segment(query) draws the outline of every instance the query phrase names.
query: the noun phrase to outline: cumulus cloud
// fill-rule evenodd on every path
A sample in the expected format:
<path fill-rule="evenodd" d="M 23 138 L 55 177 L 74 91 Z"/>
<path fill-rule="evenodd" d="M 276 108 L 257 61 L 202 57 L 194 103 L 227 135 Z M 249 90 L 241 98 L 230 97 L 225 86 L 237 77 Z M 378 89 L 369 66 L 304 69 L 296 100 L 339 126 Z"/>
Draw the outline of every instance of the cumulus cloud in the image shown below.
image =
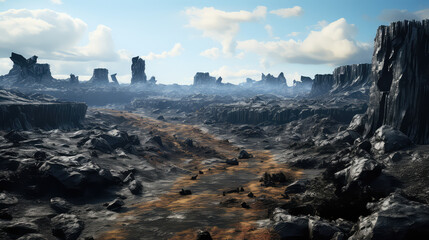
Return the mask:
<path fill-rule="evenodd" d="M 218 77 L 221 76 L 225 82 L 235 83 L 235 84 L 243 82 L 247 79 L 245 78 L 251 78 L 255 79 L 259 77 L 261 75 L 261 71 L 256 70 L 252 69 L 232 69 L 227 66 L 223 66 L 218 69 L 211 72 L 210 71 L 210 75 Z"/>
<path fill-rule="evenodd" d="M 270 11 L 271 14 L 274 14 L 279 16 L 283 18 L 288 18 L 292 17 L 301 16 L 304 12 L 301 6 L 295 6 L 291 8 L 286 8 L 274 10 Z"/>
<path fill-rule="evenodd" d="M 181 55 L 184 50 L 184 49 L 180 43 L 176 43 L 173 48 L 169 51 L 163 51 L 162 53 L 158 54 L 151 52 L 148 55 L 141 57 L 146 60 L 150 60 L 161 59 L 169 57 L 173 57 Z"/>
<path fill-rule="evenodd" d="M 258 54 L 263 58 L 271 60 L 269 61 L 309 64 L 344 64 L 351 63 L 370 62 L 372 48 L 370 44 L 358 42 L 354 38 L 357 31 L 356 27 L 352 24 L 348 24 L 344 18 L 342 18 L 329 24 L 318 31 L 311 31 L 307 38 L 302 41 L 297 41 L 292 39 L 286 40 L 273 41 L 263 42 L 252 39 L 238 42 L 237 48 L 246 52 L 253 52 Z"/>
<path fill-rule="evenodd" d="M 258 6 L 251 12 L 242 10 L 234 12 L 228 12 L 216 9 L 212 7 L 198 8 L 193 7 L 186 10 L 185 13 L 189 18 L 188 27 L 194 28 L 201 31 L 204 37 L 208 37 L 221 43 L 223 53 L 228 54 L 233 54 L 235 50 L 236 46 L 235 38 L 240 28 L 240 23 L 247 22 L 257 21 L 265 18 L 267 9 L 263 6 Z"/>
<path fill-rule="evenodd" d="M 61 3 L 62 5 L 62 1 L 60 0 L 51 0 L 52 3 L 60 5 Z"/>
<path fill-rule="evenodd" d="M 419 20 L 428 19 L 429 17 L 429 8 L 418 11 L 412 12 L 411 12 L 407 10 L 393 9 L 383 10 L 379 17 L 382 21 L 390 22 L 406 20 Z"/>
<path fill-rule="evenodd" d="M 293 37 L 295 37 L 299 35 L 301 33 L 299 32 L 290 32 L 292 33 L 288 34 L 288 36 Z"/>
<path fill-rule="evenodd" d="M 264 27 L 270 37 L 273 37 L 273 29 L 271 25 L 267 24 L 268 25 L 264 25 L 266 26 Z"/>
<path fill-rule="evenodd" d="M 103 25 L 99 25 L 94 31 L 89 33 L 89 43 L 85 46 L 79 46 L 79 42 L 83 39 L 87 30 L 87 24 L 80 19 L 72 17 L 66 13 L 62 13 L 47 9 L 34 10 L 20 9 L 12 9 L 4 12 L 0 12 L 0 43 L 0 56 L 6 57 L 13 51 L 27 55 L 31 55 L 36 54 L 48 59 L 55 59 L 85 61 L 95 60 L 110 61 L 116 60 L 119 56 L 115 49 L 114 43 L 111 34 L 111 29 Z"/>
<path fill-rule="evenodd" d="M 207 49 L 199 54 L 202 56 L 207 57 L 211 59 L 217 59 L 220 55 L 220 49 L 218 48 L 209 48 L 211 49 Z"/>

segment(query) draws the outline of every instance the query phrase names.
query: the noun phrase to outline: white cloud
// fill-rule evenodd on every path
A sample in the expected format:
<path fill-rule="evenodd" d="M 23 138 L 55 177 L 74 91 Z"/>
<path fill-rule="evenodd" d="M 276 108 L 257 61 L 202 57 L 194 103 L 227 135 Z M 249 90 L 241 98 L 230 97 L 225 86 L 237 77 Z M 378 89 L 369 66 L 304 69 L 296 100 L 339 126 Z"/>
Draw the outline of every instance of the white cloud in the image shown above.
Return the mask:
<path fill-rule="evenodd" d="M 270 37 L 273 37 L 273 29 L 271 25 L 267 24 L 268 25 L 264 25 L 266 26 L 264 27 Z"/>
<path fill-rule="evenodd" d="M 405 10 L 393 9 L 383 10 L 380 16 L 378 17 L 383 21 L 390 22 L 406 20 L 419 20 L 428 19 L 429 17 L 429 8 L 418 11 L 412 12 Z"/>
<path fill-rule="evenodd" d="M 12 67 L 13 65 L 10 59 L 8 58 L 0 58 L 0 76 L 3 75 L 7 74 Z"/>
<path fill-rule="evenodd" d="M 96 30 L 89 34 L 89 43 L 85 46 L 79 46 L 79 42 L 83 39 L 87 29 L 87 24 L 78 18 L 74 18 L 65 13 L 61 13 L 46 9 L 34 10 L 20 9 L 18 10 L 12 9 L 4 12 L 0 12 L 0 43 L 0 56 L 6 57 L 13 51 L 29 56 L 35 54 L 48 59 L 56 59 L 86 61 L 92 60 L 111 61 L 118 59 L 119 55 L 115 50 L 114 43 L 111 34 L 111 29 L 103 25 L 99 25 Z"/>
<path fill-rule="evenodd" d="M 188 26 L 196 29 L 202 31 L 204 37 L 208 37 L 221 43 L 223 53 L 230 55 L 234 53 L 236 45 L 235 38 L 240 28 L 240 23 L 245 22 L 258 21 L 265 18 L 267 9 L 263 6 L 258 6 L 251 12 L 242 10 L 235 12 L 227 12 L 216 9 L 212 7 L 206 7 L 201 9 L 197 8 L 188 8 L 185 12 L 189 19 Z"/>
<path fill-rule="evenodd" d="M 148 60 L 163 59 L 163 58 L 179 56 L 184 50 L 184 49 L 180 43 L 176 43 L 173 48 L 169 51 L 163 51 L 162 53 L 158 54 L 151 52 L 147 55 L 146 56 L 142 56 L 143 59 Z"/>
<path fill-rule="evenodd" d="M 247 52 L 254 52 L 258 54 L 263 58 L 276 62 L 285 62 L 307 64 L 342 64 L 368 62 L 370 61 L 371 53 L 371 44 L 358 42 L 354 38 L 357 31 L 356 27 L 352 24 L 348 24 L 344 18 L 342 18 L 327 25 L 319 31 L 311 31 L 307 38 L 302 41 L 297 41 L 292 39 L 275 41 L 263 42 L 253 40 L 239 41 L 236 48 Z"/>
<path fill-rule="evenodd" d="M 299 35 L 301 33 L 299 32 L 290 32 L 292 33 L 288 34 L 288 36 L 293 37 L 295 37 Z"/>
<path fill-rule="evenodd" d="M 51 0 L 52 3 L 60 5 L 61 3 L 62 5 L 62 1 L 60 0 Z"/>
<path fill-rule="evenodd" d="M 223 82 L 228 82 L 237 84 L 246 81 L 246 78 L 258 79 L 261 75 L 261 71 L 256 70 L 252 69 L 241 69 L 235 70 L 237 69 L 232 69 L 226 66 L 223 66 L 218 69 L 211 72 L 210 71 L 210 75 L 218 77 L 221 76 L 223 80 Z"/>
<path fill-rule="evenodd" d="M 295 6 L 291 8 L 286 8 L 274 10 L 270 11 L 271 14 L 274 14 L 279 16 L 283 18 L 288 18 L 292 17 L 301 16 L 304 12 L 301 6 Z"/>
<path fill-rule="evenodd" d="M 220 49 L 218 48 L 209 48 L 211 49 L 207 49 L 199 54 L 202 56 L 207 57 L 211 59 L 217 59 L 220 55 Z"/>

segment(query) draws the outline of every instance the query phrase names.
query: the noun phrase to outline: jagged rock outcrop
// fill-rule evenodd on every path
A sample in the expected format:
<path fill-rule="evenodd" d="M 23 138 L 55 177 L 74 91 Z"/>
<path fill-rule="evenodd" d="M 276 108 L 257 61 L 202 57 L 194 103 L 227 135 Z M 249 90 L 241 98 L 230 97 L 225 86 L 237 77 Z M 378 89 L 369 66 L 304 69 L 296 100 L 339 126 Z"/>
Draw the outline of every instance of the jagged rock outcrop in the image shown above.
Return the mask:
<path fill-rule="evenodd" d="M 282 71 L 278 76 L 279 77 L 274 77 L 273 75 L 269 74 L 266 75 L 262 74 L 261 79 L 261 83 L 269 85 L 281 85 L 286 84 L 286 77 L 285 79 L 284 75 Z"/>
<path fill-rule="evenodd" d="M 109 83 L 108 74 L 108 70 L 104 68 L 95 68 L 93 72 L 93 76 L 91 77 L 90 82 L 96 84 L 107 84 Z"/>
<path fill-rule="evenodd" d="M 210 75 L 208 72 L 202 73 L 204 72 L 197 72 L 195 76 L 194 75 L 194 80 L 193 84 L 194 86 L 209 85 L 215 85 L 216 83 L 216 78 L 211 76 Z"/>
<path fill-rule="evenodd" d="M 70 74 L 69 83 L 73 85 L 79 84 L 79 77 L 74 75 L 75 74 Z"/>
<path fill-rule="evenodd" d="M 45 80 L 51 80 L 53 79 L 51 75 L 50 68 L 49 64 L 41 64 L 37 63 L 37 56 L 34 56 L 26 60 L 22 55 L 12 52 L 10 58 L 14 64 L 7 77 L 12 77 L 15 84 L 38 83 L 40 83 Z"/>
<path fill-rule="evenodd" d="M 428 109 L 429 99 L 429 20 L 420 21 L 409 21 L 395 22 L 388 26 L 380 26 L 377 31 L 374 48 L 374 53 L 372 61 L 372 74 L 374 79 L 370 93 L 370 104 L 367 112 L 368 116 L 368 121 L 365 127 L 365 136 L 371 136 L 381 125 L 389 125 L 405 134 L 416 143 L 423 144 L 429 144 L 429 113 Z"/>
<path fill-rule="evenodd" d="M 152 76 L 148 81 L 149 83 L 155 85 L 157 81 L 155 77 L 156 76 Z"/>
<path fill-rule="evenodd" d="M 132 73 L 131 84 L 142 83 L 146 83 L 147 81 L 147 77 L 145 73 L 145 61 L 138 56 L 137 56 L 133 58 L 132 57 L 132 62 L 131 69 Z"/>
<path fill-rule="evenodd" d="M 334 82 L 334 78 L 332 74 L 316 74 L 311 88 L 310 95 L 312 97 L 314 97 L 324 95 L 329 93 L 332 88 Z"/>
<path fill-rule="evenodd" d="M 342 93 L 356 91 L 360 91 L 364 93 L 368 91 L 371 84 L 372 83 L 371 78 L 371 64 L 354 64 L 352 65 L 348 65 L 337 67 L 333 72 L 333 84 L 331 94 Z"/>
<path fill-rule="evenodd" d="M 111 75 L 111 80 L 112 78 L 113 83 L 118 84 L 119 84 L 117 78 L 116 77 L 117 73 Z"/>
<path fill-rule="evenodd" d="M 29 97 L 20 93 L 15 93 L 4 90 L 0 90 L 0 129 L 10 130 L 11 129 L 20 129 L 43 128 L 48 129 L 62 127 L 70 127 L 79 126 L 81 121 L 84 119 L 87 108 L 86 104 L 82 103 L 72 103 L 52 101 L 42 100 Z"/>
<path fill-rule="evenodd" d="M 222 79 L 223 81 L 222 77 L 218 77 L 217 81 L 216 79 L 216 84 L 219 85 L 223 84 L 222 83 Z"/>

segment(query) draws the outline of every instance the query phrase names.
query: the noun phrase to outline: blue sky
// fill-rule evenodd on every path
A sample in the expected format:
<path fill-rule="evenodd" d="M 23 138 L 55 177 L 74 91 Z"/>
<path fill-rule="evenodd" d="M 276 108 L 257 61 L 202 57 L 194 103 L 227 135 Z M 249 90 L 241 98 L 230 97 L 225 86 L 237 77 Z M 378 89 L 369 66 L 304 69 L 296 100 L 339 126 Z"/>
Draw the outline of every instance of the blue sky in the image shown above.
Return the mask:
<path fill-rule="evenodd" d="M 139 1 L 123 0 L 119 1 L 83 0 L 0 0 L 0 74 L 6 74 L 12 64 L 8 58 L 12 50 L 28 57 L 37 53 L 41 62 L 50 62 L 53 75 L 64 78 L 71 73 L 79 75 L 82 80 L 88 79 L 95 67 L 107 67 L 110 73 L 118 73 L 119 80 L 124 83 L 130 81 L 130 58 L 139 55 L 146 59 L 147 76 L 155 75 L 159 83 L 191 84 L 196 71 L 210 72 L 214 76 L 222 76 L 225 82 L 239 83 L 250 77 L 258 80 L 261 72 L 277 75 L 284 71 L 289 84 L 302 75 L 313 77 L 316 73 L 331 73 L 336 66 L 355 63 L 370 62 L 374 37 L 378 26 L 395 20 L 429 18 L 429 1 L 418 0 L 398 1 L 365 0 L 361 1 L 342 0 L 316 1 L 273 0 L 267 1 L 241 0 L 227 1 L 177 0 Z"/>

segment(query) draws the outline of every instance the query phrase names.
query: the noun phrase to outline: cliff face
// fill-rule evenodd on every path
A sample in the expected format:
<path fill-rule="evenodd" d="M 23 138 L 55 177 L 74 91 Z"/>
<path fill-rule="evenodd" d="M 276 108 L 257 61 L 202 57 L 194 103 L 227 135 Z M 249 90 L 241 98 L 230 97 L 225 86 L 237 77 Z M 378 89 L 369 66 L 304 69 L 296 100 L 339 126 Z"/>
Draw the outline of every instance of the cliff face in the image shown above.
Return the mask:
<path fill-rule="evenodd" d="M 5 76 L 9 78 L 17 85 L 20 85 L 30 83 L 40 83 L 46 80 L 51 80 L 53 79 L 51 75 L 50 68 L 49 64 L 41 64 L 37 63 L 38 56 L 36 56 L 26 59 L 21 55 L 12 52 L 10 58 L 14 64 L 8 75 Z"/>
<path fill-rule="evenodd" d="M 33 128 L 38 128 L 49 129 L 61 127 L 75 127 L 80 125 L 80 121 L 84 120 L 87 108 L 86 104 L 81 103 L 58 102 L 41 99 L 32 98 L 19 93 L 14 93 L 4 90 L 0 90 L 0 129 L 10 130 L 11 129 L 21 129 L 25 130 Z"/>
<path fill-rule="evenodd" d="M 380 26 L 377 31 L 372 62 L 372 72 L 374 80 L 370 92 L 370 104 L 367 112 L 368 116 L 368 121 L 365 127 L 365 135 L 369 136 L 373 135 L 376 129 L 383 125 L 389 125 L 403 132 L 416 143 L 423 144 L 429 144 L 429 113 L 428 109 L 429 101 L 429 20 L 424 20 L 420 22 L 412 21 L 395 22 L 388 26 Z"/>
<path fill-rule="evenodd" d="M 370 86 L 371 82 L 371 64 L 355 64 L 351 65 L 340 66 L 333 71 L 333 86 L 331 92 L 333 94 L 341 92 L 362 90 L 364 91 Z"/>
<path fill-rule="evenodd" d="M 131 64 L 132 75 L 131 84 L 140 83 L 146 83 L 147 81 L 147 77 L 145 73 L 145 61 L 138 56 L 137 56 L 133 58 L 132 59 L 132 66 Z"/>
<path fill-rule="evenodd" d="M 195 76 L 194 75 L 194 80 L 193 84 L 194 86 L 205 85 L 212 85 L 216 84 L 216 78 L 212 76 L 207 72 L 203 73 L 204 72 L 197 72 Z"/>
<path fill-rule="evenodd" d="M 332 74 L 316 74 L 311 88 L 310 95 L 312 97 L 323 95 L 329 93 L 332 88 L 334 80 Z"/>

